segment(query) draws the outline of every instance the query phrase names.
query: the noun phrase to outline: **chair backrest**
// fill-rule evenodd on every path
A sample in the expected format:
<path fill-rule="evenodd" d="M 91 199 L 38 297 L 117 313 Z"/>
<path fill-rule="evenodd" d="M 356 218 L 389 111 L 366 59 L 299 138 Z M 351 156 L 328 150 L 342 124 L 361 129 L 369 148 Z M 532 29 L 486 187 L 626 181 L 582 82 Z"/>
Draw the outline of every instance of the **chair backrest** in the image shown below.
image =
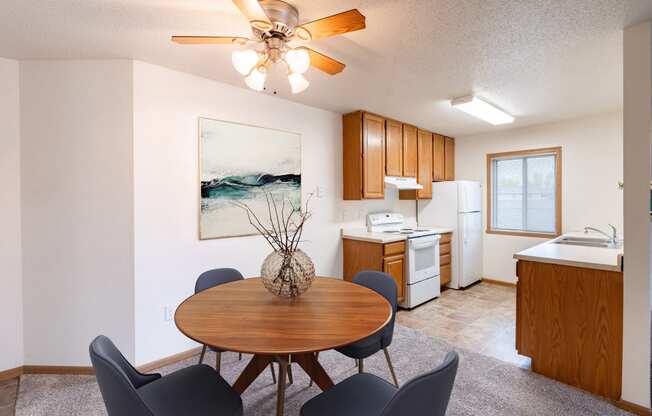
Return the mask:
<path fill-rule="evenodd" d="M 153 414 L 137 393 L 136 389 L 150 382 L 160 378 L 160 374 L 145 375 L 138 372 L 124 357 L 108 337 L 102 335 L 95 338 L 89 346 L 89 352 L 96 376 L 109 416 L 153 416 Z"/>
<path fill-rule="evenodd" d="M 413 379 L 401 387 L 384 410 L 381 416 L 398 416 L 402 415 L 421 416 L 444 416 L 446 412 L 456 376 L 459 360 L 458 354 L 454 351 L 447 354 L 442 364 L 432 371 Z"/>
<path fill-rule="evenodd" d="M 397 307 L 397 286 L 393 277 L 386 273 L 375 271 L 363 271 L 356 274 L 352 282 L 366 287 L 371 289 L 385 297 L 392 307 L 392 316 L 390 321 L 382 331 L 381 336 L 381 347 L 385 348 L 390 345 L 393 337 Z"/>
<path fill-rule="evenodd" d="M 243 279 L 244 278 L 238 270 L 231 268 L 219 268 L 215 269 L 209 270 L 201 274 L 198 278 L 195 285 L 195 293 L 223 284 Z"/>

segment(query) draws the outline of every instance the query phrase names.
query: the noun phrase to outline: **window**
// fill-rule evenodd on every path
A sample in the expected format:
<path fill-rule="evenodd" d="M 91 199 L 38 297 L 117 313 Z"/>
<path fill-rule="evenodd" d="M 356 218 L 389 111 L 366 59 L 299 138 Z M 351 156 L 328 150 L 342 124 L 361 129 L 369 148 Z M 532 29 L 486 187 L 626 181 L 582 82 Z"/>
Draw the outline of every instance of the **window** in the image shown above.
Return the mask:
<path fill-rule="evenodd" d="M 487 154 L 488 184 L 488 208 L 487 233 L 539 236 L 561 235 L 561 148 L 553 148 L 493 154 Z"/>

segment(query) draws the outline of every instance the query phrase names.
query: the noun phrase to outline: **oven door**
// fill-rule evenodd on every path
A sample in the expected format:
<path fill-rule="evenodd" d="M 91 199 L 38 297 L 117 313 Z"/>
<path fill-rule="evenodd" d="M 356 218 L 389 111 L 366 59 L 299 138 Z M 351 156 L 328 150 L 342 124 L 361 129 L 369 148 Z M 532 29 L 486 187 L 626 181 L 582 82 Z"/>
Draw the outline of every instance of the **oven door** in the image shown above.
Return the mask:
<path fill-rule="evenodd" d="M 440 274 L 439 255 L 439 234 L 408 239 L 408 276 L 407 283 L 412 284 L 434 277 Z"/>

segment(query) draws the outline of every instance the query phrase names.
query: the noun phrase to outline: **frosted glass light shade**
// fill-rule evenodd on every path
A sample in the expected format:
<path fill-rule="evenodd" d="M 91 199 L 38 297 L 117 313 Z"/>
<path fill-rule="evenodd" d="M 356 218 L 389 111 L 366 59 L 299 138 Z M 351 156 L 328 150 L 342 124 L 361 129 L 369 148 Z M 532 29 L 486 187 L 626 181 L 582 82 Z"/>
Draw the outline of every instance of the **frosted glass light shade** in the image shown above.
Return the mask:
<path fill-rule="evenodd" d="M 451 101 L 451 106 L 467 113 L 493 125 L 497 125 L 506 124 L 514 122 L 514 117 L 489 103 L 475 96 L 469 96 L 456 99 Z"/>
<path fill-rule="evenodd" d="M 260 68 L 256 68 L 250 71 L 252 72 L 245 78 L 245 82 L 248 87 L 256 91 L 263 91 L 264 87 L 266 76 L 265 70 Z"/>
<path fill-rule="evenodd" d="M 288 80 L 290 84 L 292 93 L 295 94 L 299 93 L 305 90 L 309 85 L 309 81 L 305 79 L 302 74 L 298 73 L 292 73 L 288 76 Z"/>
<path fill-rule="evenodd" d="M 248 75 L 257 63 L 259 59 L 258 54 L 253 50 L 247 49 L 249 50 L 237 50 L 233 51 L 232 56 L 232 63 L 234 67 L 237 71 L 243 75 Z"/>
<path fill-rule="evenodd" d="M 303 48 L 295 48 L 287 51 L 285 55 L 285 59 L 292 73 L 302 74 L 306 72 L 310 66 L 310 57 L 307 49 Z"/>

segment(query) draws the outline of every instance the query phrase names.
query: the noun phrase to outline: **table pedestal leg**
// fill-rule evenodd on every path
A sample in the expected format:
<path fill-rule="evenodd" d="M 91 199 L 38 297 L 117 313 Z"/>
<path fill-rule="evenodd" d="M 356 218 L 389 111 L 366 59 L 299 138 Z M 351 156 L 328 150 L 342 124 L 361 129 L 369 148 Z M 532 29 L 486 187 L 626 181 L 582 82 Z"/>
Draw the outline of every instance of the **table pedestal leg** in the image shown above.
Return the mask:
<path fill-rule="evenodd" d="M 277 392 L 277 416 L 283 416 L 284 410 L 285 389 L 288 366 L 290 362 L 290 355 L 273 356 L 265 355 L 254 355 L 234 384 L 233 387 L 236 392 L 241 395 L 265 369 L 270 363 L 275 361 L 279 363 L 278 391 Z M 321 390 L 326 390 L 334 386 L 333 382 L 313 353 L 303 353 L 301 354 L 292 354 L 291 359 L 299 365 Z"/>
<path fill-rule="evenodd" d="M 307 354 L 299 354 L 293 355 L 294 361 L 298 363 L 314 382 L 323 391 L 331 388 L 335 385 L 332 380 L 321 365 L 316 357 L 312 352 Z"/>
<path fill-rule="evenodd" d="M 279 372 L 277 396 L 277 416 L 283 416 L 284 412 L 284 402 L 285 396 L 286 378 L 287 374 L 289 365 L 288 360 L 289 357 L 276 357 L 276 359 L 279 363 Z"/>
<path fill-rule="evenodd" d="M 246 389 L 250 386 L 260 373 L 264 371 L 267 366 L 275 359 L 271 356 L 261 355 L 254 355 L 241 374 L 233 385 L 233 389 L 240 395 L 242 395 Z"/>

